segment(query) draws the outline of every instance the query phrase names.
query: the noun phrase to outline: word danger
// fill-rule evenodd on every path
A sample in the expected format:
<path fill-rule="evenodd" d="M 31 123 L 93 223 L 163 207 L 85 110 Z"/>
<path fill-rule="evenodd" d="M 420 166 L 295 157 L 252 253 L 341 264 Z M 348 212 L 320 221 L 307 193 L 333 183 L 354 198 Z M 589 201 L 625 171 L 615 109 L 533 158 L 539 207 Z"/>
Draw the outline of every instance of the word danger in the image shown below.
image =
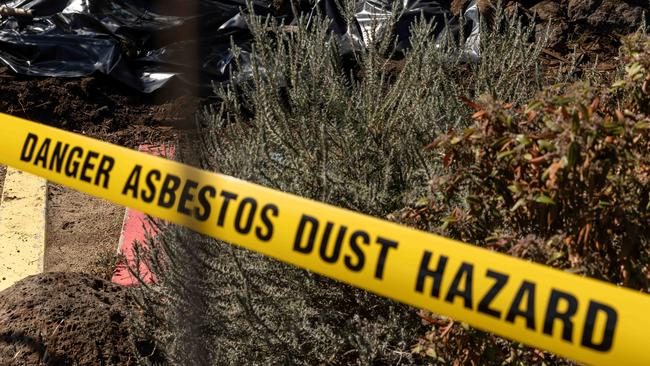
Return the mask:
<path fill-rule="evenodd" d="M 213 212 L 217 212 L 216 225 L 224 228 L 228 217 L 234 212 L 234 228 L 238 233 L 245 235 L 253 232 L 260 241 L 268 241 L 272 238 L 274 227 L 271 218 L 279 215 L 278 207 L 274 204 L 260 205 L 253 197 L 241 197 L 235 193 L 224 190 L 218 191 L 216 187 L 208 184 L 204 184 L 169 173 L 163 174 L 159 169 L 152 169 L 144 173 L 142 165 L 135 165 L 128 178 L 122 190 L 123 195 L 149 203 L 153 203 L 162 208 L 173 209 L 180 214 L 193 218 L 201 222 L 207 221 L 211 216 Z"/>
<path fill-rule="evenodd" d="M 63 173 L 68 177 L 73 178 L 105 188 L 108 188 L 110 173 L 114 166 L 115 162 L 114 158 L 89 149 L 85 149 L 80 146 L 72 146 L 68 143 L 56 142 L 49 138 L 40 139 L 36 134 L 29 133 L 24 142 L 20 157 L 20 161 L 31 163 L 36 166 L 58 173 Z"/>
<path fill-rule="evenodd" d="M 464 262 L 457 268 L 450 268 L 447 257 L 441 254 L 436 261 L 432 260 L 433 253 L 425 251 L 419 267 L 415 290 L 420 293 L 425 293 L 425 284 L 432 282 L 429 295 L 453 304 L 459 298 L 465 308 L 511 323 L 519 319 L 525 323 L 526 328 L 551 337 L 559 332 L 564 341 L 575 343 L 577 339 L 577 330 L 581 330 L 580 345 L 593 350 L 605 352 L 612 348 L 618 316 L 615 308 L 591 299 L 587 304 L 580 303 L 576 295 L 553 288 L 546 302 L 542 319 L 536 318 L 536 297 L 547 295 L 538 293 L 535 282 L 525 280 L 515 284 L 517 291 L 506 308 L 496 308 L 493 304 L 494 300 L 506 286 L 513 286 L 508 274 L 489 269 L 484 273 L 475 273 L 473 264 Z M 474 287 L 474 279 L 476 275 L 486 276 L 492 284 L 488 290 L 480 294 Z M 578 308 L 587 306 L 585 318 L 576 320 Z M 603 334 L 595 334 L 596 323 L 604 320 Z M 442 288 L 443 277 L 453 277 L 449 288 Z"/>

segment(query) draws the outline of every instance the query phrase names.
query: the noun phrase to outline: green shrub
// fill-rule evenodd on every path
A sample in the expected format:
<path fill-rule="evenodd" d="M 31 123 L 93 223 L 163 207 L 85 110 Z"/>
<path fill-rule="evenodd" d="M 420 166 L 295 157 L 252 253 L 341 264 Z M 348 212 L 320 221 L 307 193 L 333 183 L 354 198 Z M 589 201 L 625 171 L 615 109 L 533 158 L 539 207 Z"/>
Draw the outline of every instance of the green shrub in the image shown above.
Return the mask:
<path fill-rule="evenodd" d="M 531 29 L 521 27 L 516 20 L 502 18 L 507 27 L 482 34 L 482 62 L 468 66 L 460 63 L 459 44 L 438 48 L 432 42 L 427 23 L 414 28 L 413 49 L 401 60 L 390 60 L 390 39 L 347 57 L 342 57 L 324 22 L 316 22 L 309 30 L 302 19 L 290 33 L 272 21 L 252 17 L 249 22 L 255 38 L 249 79 L 233 78 L 228 86 L 215 90 L 221 102 L 204 110 L 198 117 L 203 144 L 200 153 L 203 167 L 271 187 L 381 217 L 426 194 L 429 181 L 436 176 L 437 164 L 423 147 L 442 132 L 467 125 L 469 109 L 458 97 L 489 93 L 500 98 L 523 102 L 539 89 L 536 60 L 544 44 L 526 44 Z M 161 285 L 145 289 L 145 303 L 159 320 L 157 336 L 171 361 L 190 364 L 408 364 L 427 362 L 411 352 L 411 347 L 426 329 L 414 309 L 177 227 L 164 227 L 156 243 L 152 265 Z M 398 63 L 400 72 L 391 67 Z"/>
<path fill-rule="evenodd" d="M 614 84 L 614 88 L 598 88 L 581 83 L 548 87 L 527 105 L 518 108 L 486 96 L 468 104 L 475 110 L 473 126 L 441 135 L 430 145 L 445 172 L 431 180 L 431 193 L 428 199 L 395 215 L 402 222 L 509 254 L 643 291 L 650 291 L 650 232 L 647 227 L 650 220 L 650 119 L 647 114 L 650 76 L 650 38 L 638 35 L 628 39 L 623 49 L 624 58 L 627 62 L 625 78 Z M 415 349 L 421 353 L 430 352 L 447 359 L 485 363 L 508 358 L 509 362 L 525 364 L 540 362 L 564 363 L 550 355 L 513 344 L 508 345 L 495 336 L 438 320 L 433 314 L 425 314 L 434 326 Z"/>
<path fill-rule="evenodd" d="M 447 234 L 480 244 L 502 246 L 507 239 L 521 239 L 530 234 L 542 238 L 551 250 L 552 264 L 571 268 L 595 277 L 638 288 L 648 288 L 648 279 L 641 269 L 631 279 L 627 273 L 628 261 L 647 260 L 646 246 L 650 237 L 646 227 L 650 220 L 649 141 L 650 121 L 646 115 L 630 110 L 621 111 L 607 93 L 600 95 L 598 90 L 583 84 L 573 84 L 562 94 L 558 95 L 556 88 L 547 88 L 536 100 L 521 108 L 514 108 L 484 97 L 476 106 L 475 125 L 458 132 L 441 135 L 430 147 L 440 150 L 440 160 L 449 173 L 432 179 L 432 205 L 435 211 L 445 212 L 443 229 Z M 646 96 L 640 88 L 633 88 L 634 99 L 643 101 Z M 637 111 L 647 107 L 635 103 Z M 460 199 L 465 204 L 453 207 Z"/>
<path fill-rule="evenodd" d="M 536 60 L 544 45 L 525 43 L 532 29 L 522 27 L 513 19 L 502 19 L 509 25 L 506 30 L 482 34 L 482 61 L 478 64 L 462 65 L 458 45 L 439 50 L 430 36 L 431 24 L 417 24 L 411 40 L 413 47 L 401 61 L 387 59 L 391 44 L 385 41 L 354 54 L 354 67 L 345 67 L 351 61 L 338 53 L 338 44 L 331 39 L 324 21 L 307 30 L 303 21 L 291 32 L 283 31 L 282 27 L 267 20 L 252 18 L 250 24 L 256 40 L 253 48 L 251 80 L 245 83 L 234 78 L 228 87 L 215 90 L 222 102 L 202 113 L 201 122 L 207 135 L 204 154 L 208 166 L 228 174 L 283 190 L 381 217 L 401 207 L 411 198 L 422 194 L 435 168 L 422 148 L 440 133 L 467 123 L 468 107 L 457 98 L 461 96 L 473 97 L 485 93 L 516 102 L 524 102 L 538 90 Z M 401 71 L 393 71 L 397 62 Z"/>

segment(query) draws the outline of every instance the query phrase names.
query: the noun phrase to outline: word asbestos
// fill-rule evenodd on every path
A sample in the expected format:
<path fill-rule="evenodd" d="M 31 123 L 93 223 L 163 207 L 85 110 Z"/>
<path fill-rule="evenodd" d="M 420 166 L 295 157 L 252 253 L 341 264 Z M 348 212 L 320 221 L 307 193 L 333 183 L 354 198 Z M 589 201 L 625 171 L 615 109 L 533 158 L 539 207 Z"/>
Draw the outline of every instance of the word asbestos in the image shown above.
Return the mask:
<path fill-rule="evenodd" d="M 273 234 L 273 224 L 270 217 L 278 217 L 278 207 L 274 204 L 267 204 L 260 206 L 255 198 L 251 197 L 240 198 L 238 194 L 224 190 L 218 191 L 213 185 L 200 183 L 190 179 L 185 179 L 173 174 L 164 174 L 158 169 L 149 170 L 143 177 L 142 165 L 136 165 L 131 172 L 127 181 L 121 193 L 135 199 L 139 199 L 147 203 L 154 203 L 163 208 L 174 208 L 180 214 L 191 217 L 200 222 L 206 222 L 210 217 L 213 209 L 211 201 L 218 196 L 221 201 L 216 226 L 224 227 L 227 215 L 232 203 L 237 205 L 234 223 L 234 229 L 240 234 L 245 235 L 250 233 L 253 228 L 256 236 L 260 241 L 269 241 Z M 263 224 L 254 226 L 257 214 Z M 196 201 L 197 205 L 190 206 L 187 205 Z"/>

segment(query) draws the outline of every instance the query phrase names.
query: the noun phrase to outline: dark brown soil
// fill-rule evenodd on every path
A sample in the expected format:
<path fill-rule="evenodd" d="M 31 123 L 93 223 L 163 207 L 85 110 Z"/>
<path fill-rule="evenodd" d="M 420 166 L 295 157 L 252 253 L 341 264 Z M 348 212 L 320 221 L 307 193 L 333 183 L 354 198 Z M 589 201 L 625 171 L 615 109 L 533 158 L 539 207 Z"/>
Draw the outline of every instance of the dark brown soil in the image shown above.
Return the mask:
<path fill-rule="evenodd" d="M 18 76 L 9 72 L 6 67 L 0 67 L 0 112 L 6 113 L 98 138 L 133 148 L 142 143 L 156 143 L 173 141 L 175 137 L 174 128 L 187 126 L 186 117 L 195 111 L 198 105 L 198 98 L 190 97 L 188 92 L 182 89 L 170 89 L 150 95 L 145 95 L 104 77 L 64 78 L 34 78 Z"/>
<path fill-rule="evenodd" d="M 149 361 L 160 362 L 161 358 L 150 342 L 133 329 L 134 315 L 138 313 L 133 296 L 127 288 L 83 274 L 69 272 L 65 273 L 47 273 L 26 278 L 0 293 L 0 364 L 5 365 L 25 366 L 30 365 L 135 365 L 138 356 L 150 356 Z"/>

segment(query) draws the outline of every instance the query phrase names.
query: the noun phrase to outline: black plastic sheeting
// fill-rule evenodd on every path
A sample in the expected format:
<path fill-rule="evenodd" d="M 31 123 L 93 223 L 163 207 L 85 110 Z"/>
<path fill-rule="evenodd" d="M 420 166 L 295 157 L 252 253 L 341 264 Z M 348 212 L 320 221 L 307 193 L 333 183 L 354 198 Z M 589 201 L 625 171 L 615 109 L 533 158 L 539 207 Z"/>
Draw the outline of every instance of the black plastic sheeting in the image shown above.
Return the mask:
<path fill-rule="evenodd" d="M 466 28 L 461 32 L 461 25 L 458 19 L 452 15 L 447 5 L 452 1 L 418 0 L 362 0 L 356 2 L 354 24 L 347 24 L 345 16 L 337 4 L 337 0 L 319 0 L 317 6 L 322 14 L 326 15 L 331 21 L 331 30 L 341 38 L 342 43 L 355 47 L 365 47 L 377 39 L 390 32 L 396 39 L 396 51 L 402 51 L 410 48 L 411 26 L 420 18 L 433 25 L 432 41 L 441 44 L 447 36 L 458 42 L 461 34 L 465 34 L 463 57 L 468 61 L 477 61 L 479 57 L 479 12 L 475 1 L 470 2 L 464 12 L 464 17 L 467 21 L 462 24 Z M 388 24 L 393 11 L 397 11 L 400 15 L 394 24 Z"/>
<path fill-rule="evenodd" d="M 170 13 L 166 14 L 159 2 L 136 0 L 26 0 L 9 2 L 2 5 L 33 10 L 34 18 L 9 17 L 0 20 L 0 61 L 19 74 L 34 76 L 72 77 L 88 75 L 97 72 L 107 75 L 145 93 L 155 91 L 175 76 L 192 83 L 197 81 L 187 76 L 200 73 L 202 79 L 223 80 L 227 78 L 228 66 L 233 57 L 229 51 L 232 36 L 236 43 L 245 44 L 251 36 L 238 16 L 240 9 L 246 7 L 245 2 L 236 0 L 200 1 L 170 1 Z M 256 1 L 254 11 L 260 14 L 269 13 L 266 4 Z M 186 14 L 176 16 L 179 10 Z"/>
<path fill-rule="evenodd" d="M 76 77 L 99 73 L 107 75 L 145 93 L 155 91 L 175 77 L 186 83 L 203 85 L 226 80 L 235 56 L 229 51 L 232 41 L 244 50 L 241 55 L 246 65 L 251 37 L 240 10 L 247 7 L 246 0 L 178 0 L 156 1 L 134 0 L 12 0 L 4 3 L 0 0 L 0 5 L 31 10 L 34 18 L 12 16 L 0 19 L 0 64 L 5 64 L 16 73 L 31 76 Z M 300 3 L 311 16 L 325 16 L 331 19 L 331 32 L 361 47 L 369 42 L 368 24 L 374 24 L 391 11 L 391 0 L 363 0 L 358 2 L 355 25 L 346 24 L 335 0 L 318 0 L 310 4 L 304 0 Z M 435 34 L 442 34 L 444 28 L 458 34 L 457 21 L 435 0 L 402 0 L 404 8 L 409 9 L 399 20 L 396 30 L 400 47 L 408 49 L 409 27 L 420 15 L 439 24 Z M 272 14 L 269 4 L 263 0 L 253 0 L 253 11 L 260 15 Z"/>

